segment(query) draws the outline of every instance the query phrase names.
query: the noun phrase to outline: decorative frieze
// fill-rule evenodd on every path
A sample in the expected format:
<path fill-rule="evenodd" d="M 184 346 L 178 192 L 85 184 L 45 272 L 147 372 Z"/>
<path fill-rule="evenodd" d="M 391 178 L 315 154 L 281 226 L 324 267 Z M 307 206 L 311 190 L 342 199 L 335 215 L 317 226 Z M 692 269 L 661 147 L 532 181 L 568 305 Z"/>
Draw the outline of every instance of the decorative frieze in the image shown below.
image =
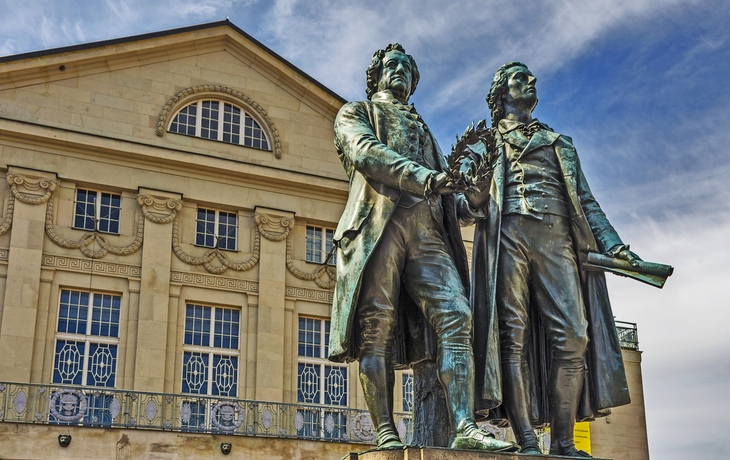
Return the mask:
<path fill-rule="evenodd" d="M 141 194 L 136 198 L 141 210 L 138 217 L 133 242 L 123 246 L 112 245 L 109 240 L 109 236 L 98 232 L 84 232 L 78 240 L 65 239 L 56 232 L 54 223 L 56 219 L 54 200 L 50 199 L 56 187 L 55 179 L 29 177 L 19 174 L 10 173 L 6 176 L 12 192 L 9 198 L 4 220 L 0 225 L 0 235 L 6 233 L 12 226 L 14 207 L 16 199 L 24 203 L 34 205 L 46 204 L 45 231 L 51 242 L 60 247 L 67 249 L 78 249 L 82 254 L 90 259 L 100 259 L 111 253 L 117 255 L 132 255 L 143 246 L 145 220 L 148 220 L 156 224 L 173 224 L 172 246 L 173 252 L 181 261 L 189 265 L 202 266 L 208 273 L 219 275 L 228 270 L 241 272 L 251 270 L 259 263 L 261 235 L 269 241 L 277 242 L 286 241 L 286 266 L 289 272 L 298 279 L 315 282 L 322 289 L 333 289 L 335 282 L 335 269 L 328 265 L 320 265 L 309 273 L 299 270 L 294 263 L 291 235 L 295 222 L 293 218 L 276 218 L 260 213 L 255 214 L 254 241 L 251 255 L 246 261 L 236 262 L 229 259 L 227 254 L 217 248 L 210 249 L 200 256 L 194 256 L 184 252 L 180 244 L 180 224 L 177 216 L 182 207 L 181 200 L 163 198 Z M 51 266 L 63 259 L 66 265 L 61 267 L 74 270 L 87 271 L 91 270 L 91 261 L 66 257 L 48 256 L 46 266 Z M 136 275 L 131 275 L 132 269 L 111 270 L 109 274 L 139 277 L 139 267 L 135 267 Z M 129 265 L 117 264 L 100 264 L 99 267 L 133 267 Z M 204 284 L 208 286 L 226 287 L 227 283 L 221 284 Z M 4 258 L 0 251 L 0 261 L 7 260 L 7 249 Z M 95 242 L 100 249 L 93 249 Z M 212 263 L 217 259 L 220 265 Z M 43 192 L 42 196 L 34 193 Z M 25 190 L 20 192 L 19 187 Z"/>
<path fill-rule="evenodd" d="M 183 262 L 190 265 L 201 266 L 210 273 L 218 275 L 223 273 L 229 269 L 236 271 L 248 271 L 257 265 L 260 257 L 260 236 L 275 242 L 286 241 L 286 266 L 289 272 L 300 280 L 313 281 L 320 287 L 324 289 L 333 289 L 335 282 L 335 271 L 333 267 L 326 265 L 318 266 L 312 273 L 307 273 L 300 270 L 294 265 L 293 251 L 290 231 L 294 228 L 295 222 L 294 218 L 275 218 L 258 212 L 253 217 L 255 221 L 253 251 L 248 260 L 238 263 L 232 262 L 226 253 L 217 248 L 209 249 L 201 256 L 194 256 L 185 252 L 180 245 L 180 238 L 179 223 L 177 219 L 173 221 L 173 253 Z M 214 259 L 218 260 L 221 265 L 212 265 Z"/>
<path fill-rule="evenodd" d="M 78 249 L 86 256 L 93 259 L 103 258 L 109 253 L 117 255 L 131 255 L 141 248 L 143 242 L 144 226 L 144 216 L 140 215 L 137 221 L 137 226 L 134 240 L 129 244 L 125 246 L 115 246 L 109 243 L 107 236 L 97 232 L 86 232 L 76 241 L 64 239 L 55 232 L 54 219 L 54 207 L 53 200 L 49 200 L 47 204 L 45 228 L 47 235 L 52 242 L 58 246 L 68 249 Z M 96 241 L 101 248 L 95 251 L 89 247 Z"/>
<path fill-rule="evenodd" d="M 321 290 L 298 287 L 288 286 L 287 285 L 285 294 L 287 298 L 330 304 L 333 302 L 333 292 L 330 290 Z"/>
<path fill-rule="evenodd" d="M 184 284 L 185 285 L 200 286 L 204 287 L 228 290 L 238 292 L 243 292 L 258 293 L 258 283 L 254 281 L 237 279 L 203 274 L 175 271 L 171 271 L 171 282 Z"/>
<path fill-rule="evenodd" d="M 141 267 L 133 265 L 122 264 L 96 260 L 67 257 L 66 256 L 44 255 L 42 261 L 42 266 L 48 268 L 77 272 L 98 274 L 128 278 L 140 278 L 141 274 Z"/>

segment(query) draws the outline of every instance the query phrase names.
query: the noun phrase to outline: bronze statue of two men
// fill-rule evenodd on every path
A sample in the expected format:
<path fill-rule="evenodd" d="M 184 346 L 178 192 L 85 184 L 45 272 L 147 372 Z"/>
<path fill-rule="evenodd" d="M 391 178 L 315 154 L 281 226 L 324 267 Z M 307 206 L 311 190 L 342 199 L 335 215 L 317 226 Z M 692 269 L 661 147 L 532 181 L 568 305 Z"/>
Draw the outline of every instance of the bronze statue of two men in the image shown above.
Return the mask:
<path fill-rule="evenodd" d="M 465 148 L 456 167 L 450 169 L 427 125 L 409 102 L 420 76 L 414 59 L 397 43 L 376 52 L 367 71 L 367 101 L 346 103 L 335 118 L 335 146 L 349 178 L 349 198 L 334 237 L 337 248 L 337 274 L 330 340 L 330 359 L 335 361 L 360 360 L 360 378 L 380 449 L 403 447 L 392 417 L 394 369 L 433 359 L 448 408 L 452 448 L 540 453 L 533 425 L 550 423 L 552 455 L 589 456 L 575 448 L 573 437 L 574 421 L 598 416 L 602 410 L 629 403 L 628 390 L 603 273 L 581 271 L 587 252 L 597 252 L 633 263 L 641 260 L 624 245 L 592 196 L 571 140 L 531 117 L 537 101 L 535 78 L 522 62 L 507 63 L 496 72 L 487 98 L 493 126 Z M 498 440 L 476 427 L 475 414 L 508 418 L 518 444 Z M 459 225 L 476 224 L 471 281 Z"/>

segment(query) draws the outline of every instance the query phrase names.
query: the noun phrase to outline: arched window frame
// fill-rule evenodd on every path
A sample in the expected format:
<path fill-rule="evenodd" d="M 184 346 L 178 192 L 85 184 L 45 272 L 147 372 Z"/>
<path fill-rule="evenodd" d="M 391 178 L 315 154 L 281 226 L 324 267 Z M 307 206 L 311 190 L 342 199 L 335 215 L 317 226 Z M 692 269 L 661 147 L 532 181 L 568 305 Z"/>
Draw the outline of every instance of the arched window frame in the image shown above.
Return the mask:
<path fill-rule="evenodd" d="M 162 137 L 169 130 L 175 117 L 180 111 L 194 103 L 206 100 L 215 100 L 235 106 L 258 123 L 268 142 L 268 151 L 272 151 L 277 159 L 281 158 L 281 143 L 278 131 L 265 110 L 249 97 L 239 91 L 220 85 L 200 85 L 182 90 L 172 97 L 162 109 L 159 116 L 157 126 L 157 136 Z M 243 140 L 245 132 L 241 131 L 241 139 Z M 234 145 L 246 145 L 242 142 Z M 196 133 L 201 132 L 196 126 Z M 246 117 L 242 114 L 242 120 Z M 221 107 L 220 113 L 224 112 Z M 197 137 L 206 138 L 201 136 Z"/>

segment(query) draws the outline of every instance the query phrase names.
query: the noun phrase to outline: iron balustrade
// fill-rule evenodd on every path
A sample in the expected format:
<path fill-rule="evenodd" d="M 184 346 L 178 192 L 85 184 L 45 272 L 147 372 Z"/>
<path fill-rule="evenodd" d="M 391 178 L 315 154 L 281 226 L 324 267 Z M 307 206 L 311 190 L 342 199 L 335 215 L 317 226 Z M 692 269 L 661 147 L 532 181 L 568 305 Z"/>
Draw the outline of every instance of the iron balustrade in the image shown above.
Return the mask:
<path fill-rule="evenodd" d="M 620 345 L 623 348 L 639 351 L 637 324 L 623 321 L 615 321 L 618 336 Z"/>
<path fill-rule="evenodd" d="M 0 382 L 0 422 L 162 430 L 181 432 L 260 436 L 370 444 L 375 442 L 375 429 L 367 411 L 334 406 L 277 403 L 185 394 L 170 394 L 51 384 L 36 384 Z M 404 442 L 409 442 L 412 437 L 412 415 L 408 413 L 395 413 L 396 423 Z"/>

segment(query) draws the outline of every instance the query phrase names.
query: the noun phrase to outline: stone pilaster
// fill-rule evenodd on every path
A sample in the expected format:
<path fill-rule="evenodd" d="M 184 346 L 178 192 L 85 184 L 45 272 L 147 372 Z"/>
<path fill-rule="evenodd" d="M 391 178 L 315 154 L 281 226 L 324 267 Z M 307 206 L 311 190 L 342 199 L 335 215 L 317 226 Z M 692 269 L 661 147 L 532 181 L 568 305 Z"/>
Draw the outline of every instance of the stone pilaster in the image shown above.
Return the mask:
<path fill-rule="evenodd" d="M 38 303 L 41 284 L 41 264 L 45 230 L 46 204 L 56 187 L 56 174 L 13 167 L 9 167 L 7 179 L 11 187 L 11 200 L 14 200 L 5 294 L 2 308 L 0 312 L 0 374 L 5 381 L 30 382 L 32 373 Z"/>
<path fill-rule="evenodd" d="M 285 358 L 285 303 L 286 253 L 286 244 L 283 244 L 294 223 L 294 213 L 270 209 L 256 208 L 255 218 L 262 236 L 261 241 L 259 268 L 259 291 L 267 294 L 258 298 L 256 349 L 256 376 L 255 399 L 262 401 L 282 401 L 284 390 L 283 386 Z"/>
<path fill-rule="evenodd" d="M 45 268 L 41 272 L 36 321 L 35 336 L 30 383 L 44 383 L 43 378 L 44 360 L 45 356 L 51 356 L 53 348 L 53 341 L 48 339 L 49 332 L 55 330 L 55 324 L 51 326 L 49 331 L 49 311 L 51 284 L 53 280 L 54 270 Z"/>
<path fill-rule="evenodd" d="M 178 317 L 181 310 L 179 306 L 181 286 L 179 283 L 174 283 L 170 286 L 167 331 L 167 343 L 165 365 L 165 373 L 164 392 L 171 393 L 175 392 L 175 373 L 178 332 Z"/>
<path fill-rule="evenodd" d="M 141 286 L 140 286 L 133 388 L 134 390 L 165 392 L 166 361 L 168 341 L 168 325 L 170 302 L 170 274 L 172 251 L 172 223 L 177 211 L 181 209 L 180 194 L 144 189 L 140 189 L 138 201 L 146 218 L 142 251 Z"/>
<path fill-rule="evenodd" d="M 142 283 L 138 280 L 129 280 L 129 310 L 126 331 L 126 341 L 122 341 L 122 345 L 125 349 L 124 372 L 123 384 L 118 388 L 129 389 L 134 388 L 135 365 L 136 360 L 137 338 L 138 329 L 139 309 L 140 287 Z"/>

